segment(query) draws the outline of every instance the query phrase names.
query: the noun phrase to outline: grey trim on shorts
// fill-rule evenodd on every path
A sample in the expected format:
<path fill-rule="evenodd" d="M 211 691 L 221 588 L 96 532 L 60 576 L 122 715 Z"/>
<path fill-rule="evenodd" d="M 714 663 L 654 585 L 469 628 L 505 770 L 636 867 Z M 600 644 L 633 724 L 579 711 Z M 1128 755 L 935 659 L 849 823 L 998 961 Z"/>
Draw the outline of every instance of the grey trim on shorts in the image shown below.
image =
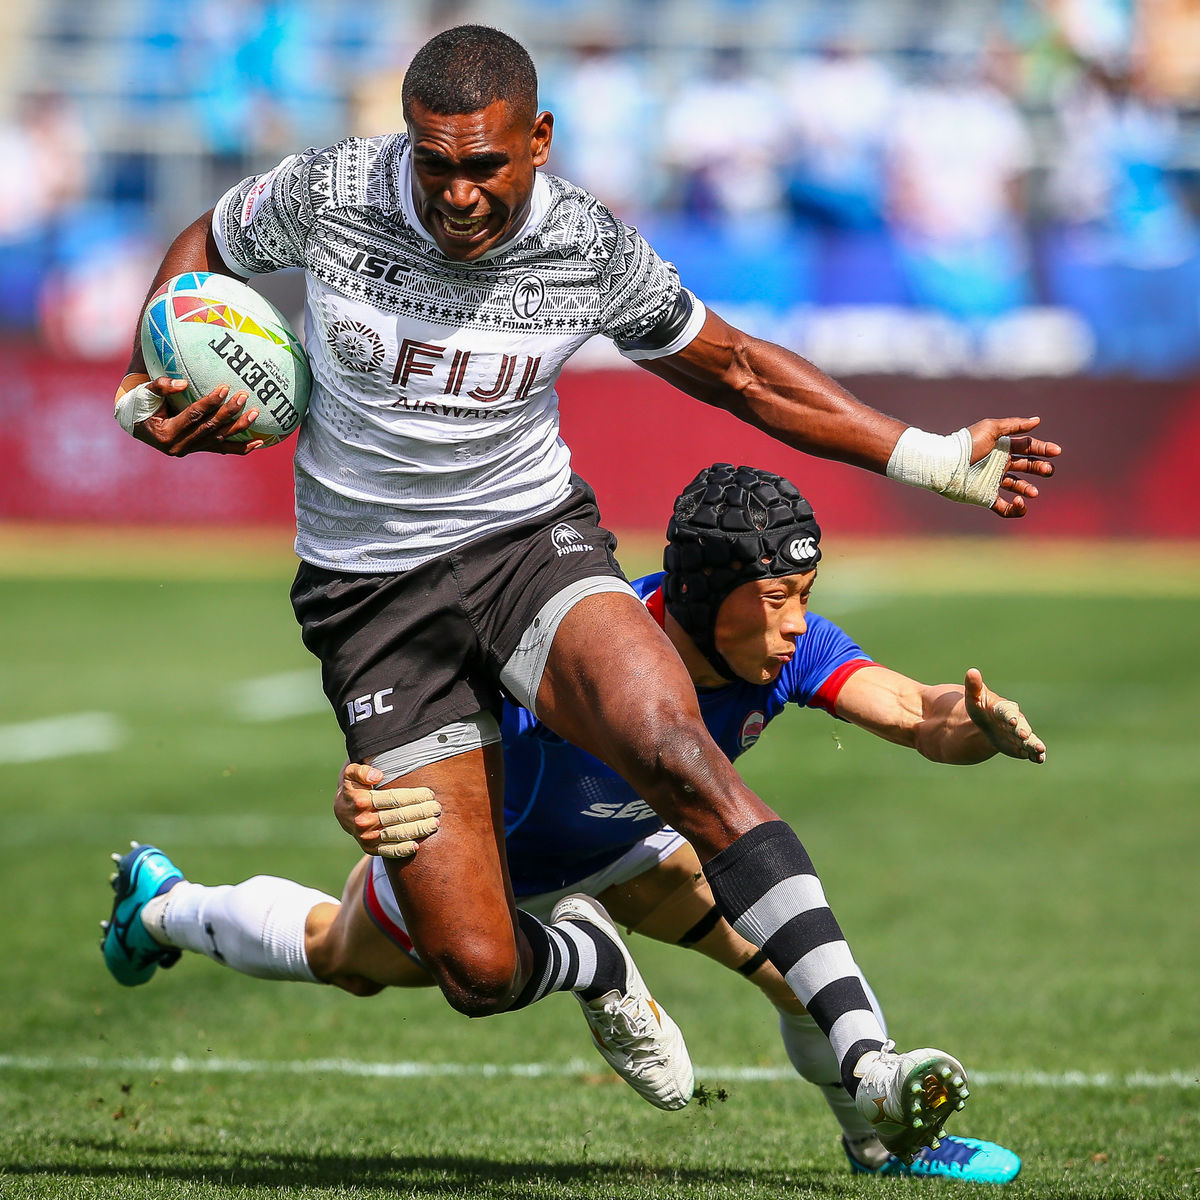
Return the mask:
<path fill-rule="evenodd" d="M 421 767 L 499 742 L 501 738 L 500 727 L 491 712 L 480 711 L 459 721 L 452 722 L 412 742 L 382 752 L 372 757 L 371 764 L 383 773 L 385 783 L 397 779 Z"/>
<path fill-rule="evenodd" d="M 537 717 L 536 698 L 554 637 L 561 622 L 575 604 L 590 595 L 612 592 L 625 593 L 637 599 L 636 593 L 624 579 L 613 576 L 594 576 L 573 583 L 562 589 L 547 601 L 524 632 L 516 648 L 505 664 L 499 676 L 501 684 L 518 703 Z"/>

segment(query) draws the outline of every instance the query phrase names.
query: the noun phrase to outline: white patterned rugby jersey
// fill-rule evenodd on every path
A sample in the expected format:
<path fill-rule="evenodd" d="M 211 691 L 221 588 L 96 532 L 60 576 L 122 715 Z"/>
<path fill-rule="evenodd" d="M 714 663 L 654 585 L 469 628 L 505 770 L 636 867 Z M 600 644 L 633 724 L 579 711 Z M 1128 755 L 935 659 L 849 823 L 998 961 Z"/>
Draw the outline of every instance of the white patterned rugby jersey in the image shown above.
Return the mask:
<path fill-rule="evenodd" d="M 268 173 L 241 181 L 217 203 L 212 227 L 228 269 L 242 276 L 300 266 L 306 273 L 306 347 L 314 386 L 295 454 L 297 554 L 319 567 L 352 572 L 403 571 L 495 530 L 548 512 L 565 500 L 570 490 L 570 453 L 560 437 L 555 382 L 567 358 L 597 332 L 609 336 L 629 358 L 652 358 L 674 353 L 693 339 L 704 321 L 704 307 L 681 287 L 676 270 L 589 194 L 554 176 L 538 173 L 528 218 L 512 238 L 473 263 L 446 259 L 414 214 L 407 135 L 347 139 L 331 147 L 289 157 Z"/>

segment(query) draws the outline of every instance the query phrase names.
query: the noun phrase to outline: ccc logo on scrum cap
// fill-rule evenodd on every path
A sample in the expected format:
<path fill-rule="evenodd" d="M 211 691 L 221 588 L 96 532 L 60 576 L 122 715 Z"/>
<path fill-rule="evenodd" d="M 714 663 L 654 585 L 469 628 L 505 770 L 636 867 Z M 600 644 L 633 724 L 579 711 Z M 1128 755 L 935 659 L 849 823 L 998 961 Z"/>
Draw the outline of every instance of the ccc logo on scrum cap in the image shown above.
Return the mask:
<path fill-rule="evenodd" d="M 793 561 L 800 562 L 813 557 L 817 552 L 812 535 L 807 537 L 793 539 L 788 546 L 787 554 Z"/>

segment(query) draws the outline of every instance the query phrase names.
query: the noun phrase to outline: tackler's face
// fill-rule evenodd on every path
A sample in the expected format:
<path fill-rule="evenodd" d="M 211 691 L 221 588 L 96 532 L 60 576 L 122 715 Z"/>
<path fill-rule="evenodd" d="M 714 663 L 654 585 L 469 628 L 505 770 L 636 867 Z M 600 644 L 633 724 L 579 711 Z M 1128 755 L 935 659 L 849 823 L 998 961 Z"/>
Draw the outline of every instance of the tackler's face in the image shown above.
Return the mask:
<path fill-rule="evenodd" d="M 740 679 L 759 685 L 773 683 L 796 652 L 796 640 L 806 632 L 808 600 L 818 572 L 814 569 L 807 572 L 746 582 L 734 589 L 721 604 L 715 625 L 714 638 L 716 648 Z"/>
<path fill-rule="evenodd" d="M 520 227 L 528 215 L 537 169 L 548 160 L 554 119 L 547 111 L 538 114 L 531 125 L 525 112 L 514 111 L 506 101 L 499 100 L 473 113 L 437 114 L 414 101 L 406 115 L 411 145 L 413 199 L 419 218 L 445 256 L 458 261 L 473 261 L 508 240 Z"/>

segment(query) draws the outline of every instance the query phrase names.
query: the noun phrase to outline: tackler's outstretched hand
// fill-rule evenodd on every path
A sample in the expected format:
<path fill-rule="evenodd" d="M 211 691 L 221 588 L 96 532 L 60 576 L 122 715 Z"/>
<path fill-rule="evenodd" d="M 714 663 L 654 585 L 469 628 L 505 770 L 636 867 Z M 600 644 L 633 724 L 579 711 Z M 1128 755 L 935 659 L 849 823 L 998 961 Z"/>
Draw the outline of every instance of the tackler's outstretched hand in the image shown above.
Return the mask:
<path fill-rule="evenodd" d="M 972 445 L 971 462 L 973 469 L 994 453 L 994 462 L 1000 473 L 996 497 L 989 507 L 1001 518 L 1022 518 L 1027 513 L 1027 502 L 1039 496 L 1039 488 L 1025 476 L 1047 478 L 1053 475 L 1055 468 L 1052 460 L 1062 453 L 1061 447 L 1055 443 L 1028 436 L 1040 422 L 1040 417 L 985 419 L 968 427 Z M 1001 465 L 998 457 L 1007 454 L 1007 461 Z M 1011 499 L 1001 493 L 1012 493 Z"/>
<path fill-rule="evenodd" d="M 970 667 L 964 679 L 964 699 L 968 714 L 997 752 L 1036 763 L 1044 763 L 1046 756 L 1045 743 L 1033 733 L 1031 725 L 1015 701 L 1007 700 L 993 692 L 986 686 L 979 670 Z"/>
<path fill-rule="evenodd" d="M 334 803 L 334 812 L 340 825 L 358 844 L 364 853 L 384 857 L 407 858 L 416 854 L 420 842 L 438 830 L 441 807 L 429 788 L 403 788 L 372 790 L 384 780 L 378 769 L 359 763 L 347 763 L 343 769 Z"/>

